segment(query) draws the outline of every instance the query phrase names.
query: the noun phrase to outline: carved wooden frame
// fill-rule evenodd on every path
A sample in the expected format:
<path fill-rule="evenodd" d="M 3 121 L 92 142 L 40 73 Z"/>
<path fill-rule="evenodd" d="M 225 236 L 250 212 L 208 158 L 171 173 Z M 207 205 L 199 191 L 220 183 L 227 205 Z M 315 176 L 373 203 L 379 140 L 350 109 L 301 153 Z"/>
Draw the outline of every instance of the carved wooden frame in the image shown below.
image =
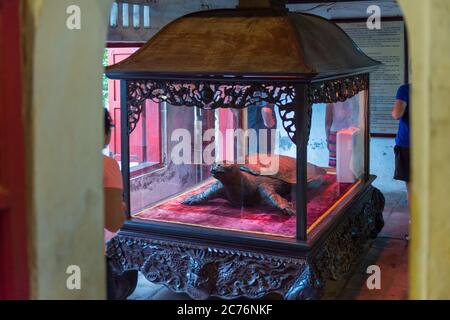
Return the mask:
<path fill-rule="evenodd" d="M 336 278 L 348 269 L 351 262 L 358 255 L 369 238 L 379 232 L 383 224 L 382 215 L 384 199 L 380 192 L 371 186 L 366 172 L 365 185 L 351 207 L 339 213 L 343 218 L 338 223 L 332 222 L 332 230 L 312 244 L 306 241 L 306 187 L 297 193 L 297 242 L 307 247 L 301 254 L 289 255 L 285 249 L 278 252 L 269 246 L 265 239 L 257 239 L 265 248 L 247 249 L 222 241 L 218 244 L 209 242 L 210 234 L 201 245 L 194 241 L 195 235 L 187 231 L 181 236 L 173 237 L 140 230 L 146 228 L 132 223 L 107 245 L 107 256 L 111 267 L 117 275 L 129 270 L 139 270 L 152 282 L 163 284 L 175 292 L 185 292 L 195 299 L 205 299 L 212 296 L 228 299 L 241 298 L 261 298 L 274 292 L 286 299 L 306 299 L 319 297 L 327 280 Z M 262 80 L 235 81 L 211 80 L 122 80 L 121 94 L 127 97 L 122 103 L 122 155 L 128 155 L 128 138 L 138 122 L 145 100 L 166 101 L 172 105 L 205 108 L 245 108 L 251 104 L 263 101 L 278 104 L 283 125 L 292 141 L 297 144 L 297 180 L 298 186 L 306 186 L 306 151 L 311 123 L 312 104 L 344 101 L 369 87 L 369 74 L 363 74 L 309 83 L 286 82 Z M 127 157 L 122 156 L 125 196 L 129 208 L 129 177 Z M 279 247 L 290 247 L 281 243 Z"/>
<path fill-rule="evenodd" d="M 278 105 L 281 119 L 284 127 L 292 141 L 296 144 L 294 116 L 295 110 L 301 106 L 294 106 L 295 96 L 295 83 L 274 81 L 268 81 L 261 83 L 238 81 L 227 82 L 174 80 L 147 80 L 137 79 L 126 81 L 126 102 L 128 118 L 128 133 L 131 134 L 139 121 L 141 113 L 147 99 L 157 102 L 165 101 L 174 106 L 196 107 L 204 109 L 231 108 L 242 109 L 256 103 L 265 102 Z M 300 107 L 310 107 L 314 103 L 331 103 L 345 100 L 368 88 L 368 74 L 364 74 L 308 84 L 307 104 Z M 308 111 L 310 117 L 313 111 Z"/>
<path fill-rule="evenodd" d="M 327 281 L 337 279 L 348 271 L 353 261 L 362 253 L 369 239 L 375 238 L 384 225 L 382 214 L 384 206 L 384 197 L 378 189 L 370 187 L 352 205 L 345 216 L 324 240 L 299 257 L 295 257 L 263 251 L 249 251 L 227 246 L 204 245 L 167 239 L 158 240 L 149 235 L 136 234 L 128 235 L 120 233 L 107 244 L 107 256 L 113 270 L 118 274 L 131 270 L 139 270 L 151 282 L 163 284 L 174 292 L 184 292 L 194 299 L 206 299 L 210 297 L 218 297 L 226 299 L 246 298 L 257 299 L 275 293 L 286 299 L 320 299 Z"/>

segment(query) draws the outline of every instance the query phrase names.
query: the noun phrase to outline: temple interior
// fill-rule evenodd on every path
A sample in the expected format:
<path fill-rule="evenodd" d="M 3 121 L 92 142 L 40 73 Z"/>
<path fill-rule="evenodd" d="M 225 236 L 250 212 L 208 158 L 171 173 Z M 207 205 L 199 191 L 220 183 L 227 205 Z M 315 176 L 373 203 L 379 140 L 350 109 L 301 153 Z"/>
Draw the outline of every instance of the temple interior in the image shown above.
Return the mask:
<path fill-rule="evenodd" d="M 450 298 L 448 196 L 450 115 L 448 105 L 450 90 L 448 82 L 450 13 L 449 0 L 83 0 L 0 0 L 0 261 L 0 300 L 108 299 L 113 300 L 217 300 L 234 304 L 237 299 L 254 300 L 278 299 L 293 300 L 317 299 L 374 300 L 445 299 Z"/>

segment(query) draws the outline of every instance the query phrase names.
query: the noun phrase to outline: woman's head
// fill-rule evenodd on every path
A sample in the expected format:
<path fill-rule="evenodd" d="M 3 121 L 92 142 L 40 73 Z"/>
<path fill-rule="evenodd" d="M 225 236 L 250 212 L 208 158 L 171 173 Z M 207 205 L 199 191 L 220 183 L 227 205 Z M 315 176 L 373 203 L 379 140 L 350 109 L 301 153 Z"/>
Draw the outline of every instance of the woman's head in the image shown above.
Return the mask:
<path fill-rule="evenodd" d="M 111 128 L 113 128 L 114 127 L 113 122 L 108 110 L 105 107 L 104 110 L 104 143 L 105 147 L 109 144 L 111 136 Z"/>

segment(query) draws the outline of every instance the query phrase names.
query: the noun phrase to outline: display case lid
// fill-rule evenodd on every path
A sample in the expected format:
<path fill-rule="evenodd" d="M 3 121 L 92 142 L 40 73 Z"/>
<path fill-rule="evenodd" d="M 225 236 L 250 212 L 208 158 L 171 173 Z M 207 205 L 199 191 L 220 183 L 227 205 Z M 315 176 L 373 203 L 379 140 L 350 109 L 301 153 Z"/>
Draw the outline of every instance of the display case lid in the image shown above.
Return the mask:
<path fill-rule="evenodd" d="M 363 53 L 345 32 L 333 22 L 311 14 L 290 12 L 281 5 L 265 6 L 240 6 L 235 9 L 225 9 L 202 11 L 186 15 L 168 24 L 145 44 L 142 48 L 125 60 L 106 69 L 107 77 L 114 79 L 212 79 L 244 78 L 257 79 L 291 79 L 308 81 L 334 78 L 370 72 L 380 64 Z"/>

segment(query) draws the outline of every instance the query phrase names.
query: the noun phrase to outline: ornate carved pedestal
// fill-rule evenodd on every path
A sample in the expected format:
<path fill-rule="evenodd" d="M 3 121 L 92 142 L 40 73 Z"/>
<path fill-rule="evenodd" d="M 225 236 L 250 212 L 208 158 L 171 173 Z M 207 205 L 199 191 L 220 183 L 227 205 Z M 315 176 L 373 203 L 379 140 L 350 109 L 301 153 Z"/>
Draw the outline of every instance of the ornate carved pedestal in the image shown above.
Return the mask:
<path fill-rule="evenodd" d="M 140 270 L 149 281 L 165 285 L 174 292 L 184 292 L 194 299 L 206 299 L 213 296 L 227 299 L 244 298 L 258 299 L 273 293 L 279 294 L 285 299 L 316 299 L 320 297 L 327 280 L 336 279 L 348 272 L 352 263 L 363 251 L 370 238 L 375 238 L 383 226 L 382 212 L 384 208 L 384 198 L 380 191 L 370 186 L 357 200 L 337 218 L 332 227 L 306 250 L 300 254 L 277 254 L 267 250 L 246 251 L 234 248 L 226 244 L 220 245 L 200 245 L 189 241 L 152 239 L 152 235 L 121 233 L 108 244 L 107 253 L 113 269 L 119 274 L 129 270 Z"/>

